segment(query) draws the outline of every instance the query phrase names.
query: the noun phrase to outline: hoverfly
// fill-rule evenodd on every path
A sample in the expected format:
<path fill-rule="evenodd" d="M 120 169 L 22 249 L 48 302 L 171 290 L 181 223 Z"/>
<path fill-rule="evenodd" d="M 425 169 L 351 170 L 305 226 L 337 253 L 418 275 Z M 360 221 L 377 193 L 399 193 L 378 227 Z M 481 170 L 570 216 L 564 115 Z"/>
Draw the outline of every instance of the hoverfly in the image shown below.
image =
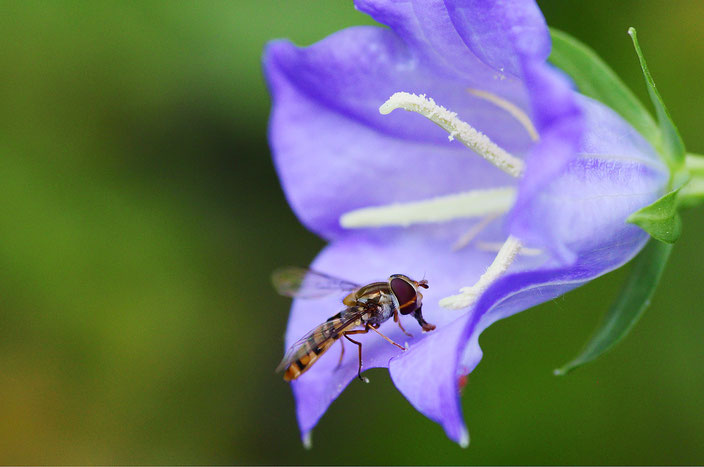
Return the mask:
<path fill-rule="evenodd" d="M 298 298 L 316 298 L 338 291 L 350 292 L 342 301 L 344 309 L 310 331 L 289 348 L 277 368 L 277 372 L 285 370 L 284 381 L 293 381 L 311 367 L 338 339 L 342 348 L 338 366 L 342 361 L 344 351 L 343 338 L 358 346 L 359 359 L 358 372 L 359 379 L 365 381 L 361 375 L 362 363 L 362 343 L 352 339 L 350 335 L 367 333 L 371 329 L 390 343 L 405 351 L 405 348 L 378 331 L 379 326 L 392 317 L 404 333 L 409 336 L 399 320 L 399 315 L 412 315 L 425 332 L 435 329 L 434 325 L 427 323 L 422 316 L 422 295 L 418 288 L 428 288 L 427 280 L 416 281 L 402 274 L 391 275 L 386 282 L 374 282 L 363 286 L 358 284 L 307 269 L 290 267 L 277 270 L 272 277 L 276 289 L 282 295 Z"/>

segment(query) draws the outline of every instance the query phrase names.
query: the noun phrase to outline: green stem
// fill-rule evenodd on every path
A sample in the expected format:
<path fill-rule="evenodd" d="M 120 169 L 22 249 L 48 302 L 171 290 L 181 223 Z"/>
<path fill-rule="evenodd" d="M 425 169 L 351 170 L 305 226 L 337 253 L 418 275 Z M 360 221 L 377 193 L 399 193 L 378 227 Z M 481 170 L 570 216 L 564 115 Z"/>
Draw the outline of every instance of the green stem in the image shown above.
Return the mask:
<path fill-rule="evenodd" d="M 696 154 L 688 153 L 685 160 L 685 166 L 693 176 L 698 175 L 704 176 L 704 156 Z"/>
<path fill-rule="evenodd" d="M 698 170 L 692 170 L 690 180 L 680 191 L 678 195 L 678 205 L 681 207 L 692 207 L 701 203 L 704 202 L 704 160 L 700 159 L 697 163 L 702 164 Z M 690 159 L 688 154 L 687 161 L 688 167 Z"/>

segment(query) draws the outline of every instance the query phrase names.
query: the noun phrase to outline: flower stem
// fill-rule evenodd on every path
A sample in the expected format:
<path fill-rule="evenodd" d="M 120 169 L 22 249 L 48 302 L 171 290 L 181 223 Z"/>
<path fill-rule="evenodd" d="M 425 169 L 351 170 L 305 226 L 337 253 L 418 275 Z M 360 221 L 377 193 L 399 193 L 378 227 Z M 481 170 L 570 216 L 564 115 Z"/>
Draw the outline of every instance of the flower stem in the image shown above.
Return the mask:
<path fill-rule="evenodd" d="M 678 207 L 692 207 L 701 204 L 704 200 L 704 173 L 700 173 L 698 174 L 693 174 L 689 181 L 680 191 L 678 197 Z"/>
<path fill-rule="evenodd" d="M 678 207 L 683 208 L 693 207 L 704 202 L 704 156 L 696 154 L 688 153 L 685 159 L 685 168 L 686 184 L 683 186 L 678 195 Z"/>
<path fill-rule="evenodd" d="M 696 154 L 688 153 L 685 160 L 685 166 L 693 176 L 696 175 L 704 175 L 704 156 Z"/>

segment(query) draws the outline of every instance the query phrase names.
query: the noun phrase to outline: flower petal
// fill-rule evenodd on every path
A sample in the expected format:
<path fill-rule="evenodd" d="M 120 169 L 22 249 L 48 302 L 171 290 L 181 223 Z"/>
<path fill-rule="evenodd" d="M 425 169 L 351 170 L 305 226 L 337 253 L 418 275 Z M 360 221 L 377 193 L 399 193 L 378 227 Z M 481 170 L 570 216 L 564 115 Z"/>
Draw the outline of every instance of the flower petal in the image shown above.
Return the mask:
<path fill-rule="evenodd" d="M 497 71 L 521 77 L 519 56 L 528 50 L 536 54 L 541 53 L 543 60 L 547 58 L 550 43 L 546 23 L 534 2 L 523 0 L 496 1 L 476 0 L 455 1 L 435 0 L 354 0 L 358 9 L 369 14 L 378 21 L 389 26 L 401 36 L 403 40 L 414 48 L 422 59 L 440 73 L 472 75 L 485 82 L 495 79 Z M 517 44 L 526 50 L 517 50 Z"/>
<path fill-rule="evenodd" d="M 359 232 L 339 239 L 325 248 L 311 265 L 312 269 L 362 283 L 388 279 L 389 274 L 402 273 L 418 279 L 426 277 L 431 287 L 424 292 L 424 315 L 427 321 L 438 326 L 436 331 L 423 333 L 412 318 L 402 317 L 402 323 L 413 338 L 405 336 L 397 325 L 390 320 L 381 326 L 380 331 L 403 346 L 407 342 L 412 349 L 420 342 L 444 335 L 447 327 L 459 332 L 463 327 L 449 324 L 461 316 L 462 312 L 439 309 L 437 302 L 443 297 L 455 292 L 454 287 L 459 283 L 473 283 L 493 259 L 493 254 L 469 248 L 454 252 L 451 247 L 458 233 L 469 227 L 467 222 L 458 223 L 452 228 L 430 228 L 388 229 L 385 235 L 374 236 Z M 312 429 L 330 404 L 357 374 L 358 358 L 355 346 L 346 341 L 344 360 L 338 369 L 339 350 L 333 348 L 292 384 L 296 400 L 299 425 L 304 436 Z M 317 299 L 294 300 L 286 334 L 286 345 L 290 345 L 306 333 L 342 308 L 341 296 L 330 296 Z M 404 352 L 386 342 L 373 332 L 353 337 L 363 344 L 363 369 L 387 366 L 392 358 Z M 527 261 L 536 262 L 541 260 L 531 257 Z"/>
<path fill-rule="evenodd" d="M 573 154 L 581 129 L 578 112 L 568 80 L 544 63 L 550 44 L 543 19 L 533 2 L 461 2 L 457 5 L 436 0 L 400 2 L 359 0 L 357 7 L 392 27 L 393 31 L 370 27 L 349 28 L 303 50 L 281 40 L 270 44 L 265 55 L 265 69 L 274 99 L 270 137 L 279 174 L 292 207 L 306 226 L 330 240 L 342 232 L 337 222 L 342 213 L 356 208 L 426 198 L 511 182 L 480 159 L 468 157 L 468 151 L 456 143 L 448 142 L 437 128 L 417 116 L 398 112 L 381 117 L 377 107 L 398 90 L 427 94 L 516 155 L 527 152 L 531 140 L 519 121 L 498 106 L 467 92 L 468 87 L 490 92 L 526 110 L 531 102 L 542 140 L 523 182 L 517 205 L 522 206 L 535 190 L 561 170 Z M 503 67 L 509 74 L 496 74 Z M 408 184 L 408 171 L 415 181 Z"/>
<path fill-rule="evenodd" d="M 653 202 L 663 194 L 668 180 L 668 169 L 660 162 L 654 150 L 637 132 L 612 110 L 597 102 L 579 95 L 578 101 L 584 116 L 584 132 L 574 156 L 560 174 L 543 183 L 541 189 L 520 201 L 521 191 L 510 221 L 510 231 L 525 242 L 550 249 L 559 258 L 567 263 L 571 262 L 584 251 L 588 251 L 592 245 L 607 243 L 609 238 L 625 224 L 625 219 L 633 212 Z M 549 143 L 540 147 L 540 152 L 561 144 L 553 139 Z M 549 159 L 549 154 L 534 153 L 532 157 Z"/>
<path fill-rule="evenodd" d="M 550 39 L 546 23 L 537 5 L 533 1 L 525 0 L 492 1 L 480 0 L 460 0 L 450 1 L 444 0 L 452 21 L 466 45 L 481 60 L 497 69 L 504 69 L 515 76 L 524 77 L 525 73 L 521 62 L 524 57 L 529 56 L 535 60 L 544 62 L 550 53 Z"/>
<path fill-rule="evenodd" d="M 468 444 L 469 439 L 461 409 L 458 382 L 458 354 L 466 340 L 464 330 L 475 314 L 468 312 L 449 325 L 437 330 L 433 336 L 425 339 L 412 347 L 405 353 L 391 360 L 389 367 L 391 377 L 395 385 L 416 409 L 432 420 L 442 425 L 448 437 L 464 446 Z"/>
<path fill-rule="evenodd" d="M 310 47 L 300 49 L 284 41 L 275 41 L 268 46 L 264 60 L 265 70 L 274 101 L 270 127 L 270 139 L 277 168 L 291 205 L 305 225 L 328 239 L 342 233 L 337 221 L 343 212 L 361 207 L 418 199 L 512 183 L 510 179 L 457 143 L 448 141 L 446 134 L 417 115 L 399 112 L 386 116 L 379 115 L 378 107 L 396 91 L 426 93 L 516 156 L 529 150 L 531 139 L 521 122 L 504 109 L 467 91 L 471 88 L 493 93 L 527 110 L 526 89 L 515 77 L 501 75 L 485 64 L 458 71 L 442 73 L 436 64 L 423 60 L 420 39 L 407 44 L 393 31 L 371 27 L 359 27 L 341 31 Z M 444 9 L 444 20 L 433 23 L 442 26 L 428 31 L 428 41 L 439 41 L 448 35 L 454 35 L 454 41 L 468 53 Z"/>
<path fill-rule="evenodd" d="M 481 360 L 482 352 L 478 344 L 479 335 L 494 322 L 564 294 L 592 279 L 619 267 L 631 259 L 649 239 L 642 230 L 623 224 L 621 229 L 616 229 L 613 239 L 605 243 L 590 245 L 590 250 L 581 252 L 577 260 L 568 266 L 560 266 L 553 262 L 532 269 L 510 274 L 498 280 L 484 293 L 475 307 L 452 323 L 442 328 L 431 338 L 425 339 L 391 361 L 389 367 L 393 382 L 415 408 L 431 419 L 441 424 L 449 438 L 463 445 L 469 440 L 465 425 L 458 391 L 460 377 L 471 372 Z"/>
<path fill-rule="evenodd" d="M 501 64 L 522 80 L 528 91 L 533 122 L 540 136 L 540 140 L 532 149 L 526 160 L 526 172 L 520 184 L 519 195 L 513 211 L 514 222 L 525 222 L 525 213 L 529 211 L 528 204 L 537 193 L 566 167 L 577 155 L 576 150 L 583 131 L 582 112 L 569 79 L 561 72 L 548 65 L 546 61 L 550 48 L 550 40 L 547 27 L 536 4 L 528 0 L 510 0 L 502 2 L 488 2 L 480 0 L 458 0 L 446 2 L 452 20 L 465 43 L 488 63 Z M 567 251 L 559 238 L 544 238 L 545 242 L 540 245 L 552 247 L 554 253 L 565 255 Z"/>

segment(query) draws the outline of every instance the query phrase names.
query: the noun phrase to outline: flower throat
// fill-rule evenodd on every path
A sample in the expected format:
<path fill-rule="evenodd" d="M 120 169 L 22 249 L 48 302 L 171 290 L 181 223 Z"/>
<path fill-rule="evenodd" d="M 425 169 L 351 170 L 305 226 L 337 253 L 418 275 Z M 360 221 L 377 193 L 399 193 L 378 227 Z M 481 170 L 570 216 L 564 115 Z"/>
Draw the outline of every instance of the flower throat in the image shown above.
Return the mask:
<path fill-rule="evenodd" d="M 487 225 L 507 212 L 515 202 L 516 188 L 511 186 L 479 190 L 473 190 L 419 201 L 361 208 L 343 214 L 340 219 L 341 226 L 347 228 L 362 228 L 392 226 L 407 227 L 414 224 L 443 222 L 456 219 L 481 218 L 454 246 L 456 250 L 468 245 Z M 437 104 L 430 97 L 404 92 L 396 92 L 379 108 L 380 114 L 387 115 L 398 108 L 417 113 L 427 118 L 448 132 L 450 141 L 456 140 L 501 170 L 516 178 L 522 177 L 525 167 L 523 160 L 514 156 L 493 142 L 490 138 L 459 118 L 457 114 Z M 461 288 L 458 294 L 442 298 L 440 306 L 451 309 L 460 309 L 472 306 L 486 289 L 506 272 L 523 248 L 521 241 L 510 235 L 499 248 L 495 259 L 475 284 Z M 514 104 L 492 93 L 468 88 L 470 94 L 488 101 L 507 112 L 521 124 L 533 142 L 538 141 L 538 135 L 530 119 L 525 112 Z"/>

